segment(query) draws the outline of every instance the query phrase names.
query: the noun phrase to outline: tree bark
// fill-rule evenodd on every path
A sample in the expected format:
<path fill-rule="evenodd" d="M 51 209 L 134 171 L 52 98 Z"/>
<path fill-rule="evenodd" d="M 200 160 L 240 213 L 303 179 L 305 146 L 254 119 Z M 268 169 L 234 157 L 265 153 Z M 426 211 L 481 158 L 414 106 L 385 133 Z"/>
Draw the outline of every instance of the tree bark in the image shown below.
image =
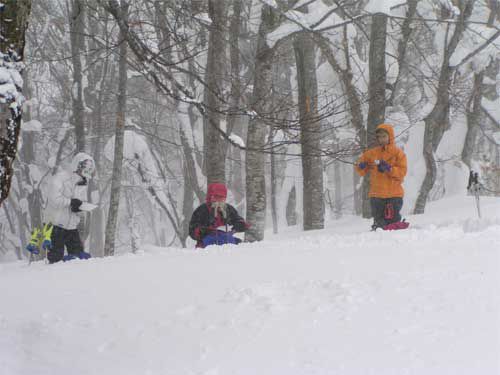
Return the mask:
<path fill-rule="evenodd" d="M 1 101 L 0 104 L 0 207 L 9 194 L 11 183 L 14 174 L 13 163 L 16 156 L 22 116 L 22 82 L 17 82 L 15 86 L 16 93 L 7 97 L 0 96 Z M 31 6 L 31 0 L 3 0 L 3 8 L 0 14 L 0 53 L 2 58 L 0 60 L 0 66 L 5 67 L 10 70 L 13 69 L 12 74 L 20 74 L 23 67 L 21 63 L 23 61 L 25 40 L 25 34 L 27 27 Z"/>
<path fill-rule="evenodd" d="M 318 92 L 316 72 L 314 43 L 309 34 L 303 33 L 296 37 L 294 44 L 297 72 L 300 125 L 300 141 L 302 149 L 303 201 L 303 230 L 324 229 L 324 222 L 323 171 L 321 156 L 321 124 L 318 114 Z"/>
<path fill-rule="evenodd" d="M 242 0 L 233 0 L 233 13 L 231 19 L 229 33 L 231 76 L 230 83 L 231 81 L 231 91 L 229 112 L 227 118 L 227 130 L 228 134 L 231 134 L 239 118 L 238 114 L 240 105 L 241 93 L 241 85 L 240 68 L 241 70 L 240 57 L 241 53 L 239 47 L 239 40 L 242 18 L 241 19 L 242 4 Z M 226 153 L 229 146 L 226 142 Z"/>
<path fill-rule="evenodd" d="M 264 237 L 266 211 L 265 154 L 261 151 L 266 141 L 267 126 L 258 117 L 252 117 L 249 123 L 247 137 L 246 168 L 246 187 L 247 207 L 246 218 L 251 226 L 245 234 L 245 241 L 261 241 Z M 272 81 L 272 64 L 273 54 L 266 41 L 267 33 L 273 28 L 277 16 L 271 7 L 263 5 L 261 12 L 261 23 L 259 27 L 255 65 L 255 72 L 252 99 L 252 104 L 255 111 L 260 114 L 269 113 L 269 103 Z"/>
<path fill-rule="evenodd" d="M 296 202 L 296 190 L 295 185 L 294 185 L 289 193 L 287 202 L 286 211 L 286 217 L 287 225 L 289 226 L 293 226 L 297 224 Z"/>
<path fill-rule="evenodd" d="M 482 109 L 481 108 L 482 95 L 484 72 L 474 74 L 474 79 L 473 86 L 467 109 L 466 117 L 467 119 L 467 131 L 463 149 L 462 152 L 462 160 L 470 169 L 473 155 L 474 147 L 481 118 Z"/>
<path fill-rule="evenodd" d="M 215 182 L 225 183 L 225 147 L 224 142 L 216 128 L 220 128 L 221 124 L 221 116 L 219 112 L 222 108 L 221 98 L 223 94 L 226 53 L 225 31 L 226 27 L 226 0 L 209 0 L 209 15 L 212 21 L 209 34 L 207 63 L 205 79 L 206 84 L 204 95 L 204 100 L 207 108 L 204 119 L 204 168 L 207 178 L 207 184 Z"/>
<path fill-rule="evenodd" d="M 335 180 L 334 200 L 335 204 L 334 205 L 335 209 L 334 214 L 335 219 L 340 219 L 342 216 L 342 179 L 341 162 L 334 162 L 334 182 Z"/>
<path fill-rule="evenodd" d="M 242 118 L 239 114 L 242 99 L 241 56 L 239 41 L 241 35 L 242 21 L 242 9 L 243 5 L 242 0 L 233 0 L 233 12 L 231 18 L 229 28 L 229 47 L 231 70 L 231 86 L 230 107 L 227 116 L 227 130 L 228 134 L 234 133 L 242 137 L 241 130 Z M 228 188 L 231 189 L 237 205 L 244 201 L 244 186 L 242 169 L 241 150 L 231 146 L 226 141 L 225 145 L 226 149 L 226 156 L 229 151 L 228 166 Z"/>
<path fill-rule="evenodd" d="M 26 197 L 28 204 L 31 228 L 41 227 L 42 223 L 42 203 L 43 201 L 42 192 L 40 188 L 40 181 L 33 181 L 31 173 L 30 166 L 36 164 L 37 160 L 36 155 L 36 141 L 39 134 L 36 132 L 29 131 L 23 133 L 23 139 L 22 146 L 20 150 L 20 163 L 19 167 L 22 172 L 18 176 L 22 179 L 22 183 L 19 184 L 20 191 L 20 195 Z M 31 120 L 31 110 L 28 108 L 23 114 L 23 121 L 27 121 Z M 32 93 L 29 85 L 25 79 L 24 90 L 27 96 L 31 97 Z M 21 234 L 26 229 L 28 228 L 21 229 Z"/>
<path fill-rule="evenodd" d="M 275 153 L 271 153 L 270 158 L 270 175 L 271 195 L 270 199 L 271 207 L 271 212 L 273 228 L 273 233 L 276 234 L 278 233 L 278 221 L 277 198 L 278 183 L 277 172 L 277 160 Z M 273 144 L 274 140 L 274 131 L 269 132 L 268 144 Z"/>
<path fill-rule="evenodd" d="M 424 120 L 425 124 L 423 152 L 426 166 L 426 174 L 421 186 L 415 205 L 414 214 L 420 214 L 424 213 L 425 208 L 429 194 L 435 183 L 437 170 L 434 154 L 438 147 L 444 133 L 449 127 L 450 94 L 451 78 L 454 69 L 449 65 L 450 59 L 462 37 L 465 27 L 465 23 L 471 16 L 475 0 L 469 0 L 460 8 L 461 12 L 449 43 L 445 44 L 440 72 L 435 104 L 432 110 Z M 445 41 L 447 41 L 451 26 L 448 24 L 445 36 Z"/>
<path fill-rule="evenodd" d="M 110 256 L 114 255 L 115 249 L 115 237 L 117 226 L 118 213 L 120 198 L 123 156 L 126 106 L 127 84 L 127 48 L 126 35 L 120 30 L 120 38 L 119 75 L 118 98 L 117 112 L 115 134 L 115 140 L 110 202 L 106 230 L 106 234 L 104 250 L 104 256 Z M 129 4 L 122 0 L 121 7 L 121 16 L 126 22 L 128 18 L 128 10 Z"/>
<path fill-rule="evenodd" d="M 85 18 L 85 5 L 83 0 L 72 0 L 72 4 L 70 24 L 71 56 L 73 67 L 72 102 L 72 118 L 71 122 L 74 127 L 76 148 L 76 153 L 81 152 L 85 150 L 85 112 L 83 96 L 83 73 L 81 57 L 84 46 Z"/>
<path fill-rule="evenodd" d="M 408 44 L 413 30 L 411 25 L 416 14 L 418 2 L 421 0 L 408 0 L 408 8 L 405 19 L 402 24 L 401 31 L 402 36 L 398 43 L 398 53 L 397 57 L 398 63 L 398 74 L 394 83 L 390 97 L 387 102 L 388 106 L 393 106 L 399 104 L 407 99 L 407 96 L 403 94 L 403 78 L 408 75 L 408 66 L 407 59 Z"/>
<path fill-rule="evenodd" d="M 367 135 L 365 147 L 368 149 L 375 144 L 375 131 L 377 126 L 385 121 L 385 116 L 386 100 L 385 96 L 386 82 L 386 72 L 385 59 L 387 26 L 387 16 L 382 13 L 373 15 L 372 20 L 370 39 L 369 62 L 369 83 L 368 92 L 369 104 L 367 120 Z M 365 176 L 363 180 L 363 202 L 362 209 L 363 217 L 367 218 L 371 217 L 371 209 L 368 195 L 369 187 L 369 176 Z"/>
<path fill-rule="evenodd" d="M 355 143 L 359 150 L 366 145 L 367 133 L 365 128 L 361 103 L 361 99 L 358 93 L 353 79 L 354 77 L 352 72 L 347 31 L 347 26 L 345 26 L 343 32 L 343 44 L 345 64 L 346 68 L 342 68 L 338 60 L 327 39 L 317 34 L 313 34 L 316 42 L 322 53 L 334 71 L 338 74 L 346 94 L 351 118 L 352 125 L 356 132 Z M 354 210 L 356 215 L 362 215 L 363 195 L 359 175 L 353 170 L 353 182 L 354 192 L 353 196 Z M 360 154 L 358 150 L 353 156 L 354 161 L 358 159 Z"/>
<path fill-rule="evenodd" d="M 99 60 L 99 63 L 92 64 L 88 72 L 88 87 L 84 92 L 85 104 L 92 109 L 92 113 L 91 117 L 92 121 L 89 133 L 91 132 L 93 139 L 91 150 L 96 166 L 96 172 L 97 176 L 103 176 L 103 172 L 101 162 L 104 146 L 105 136 L 106 112 L 105 103 L 109 101 L 113 91 L 111 87 L 112 83 L 113 70 L 111 60 L 112 56 L 106 53 L 105 56 L 101 56 L 102 52 L 99 43 L 90 37 L 88 44 L 90 51 L 96 51 L 95 56 L 91 55 L 91 59 Z M 93 256 L 104 256 L 105 230 L 105 207 L 102 206 L 102 198 L 104 193 L 105 187 L 104 183 L 91 179 L 89 187 L 89 193 L 91 197 L 98 195 L 97 201 L 92 201 L 99 206 L 90 213 L 90 224 L 89 228 L 90 236 L 90 251 Z M 88 26 L 89 30 L 99 30 L 99 34 L 104 41 L 106 51 L 111 47 L 109 30 L 108 25 L 109 21 L 107 17 L 103 17 L 104 10 L 97 6 L 93 14 L 89 8 L 86 13 L 88 21 Z M 98 22 L 99 19 L 103 19 L 102 23 Z"/>

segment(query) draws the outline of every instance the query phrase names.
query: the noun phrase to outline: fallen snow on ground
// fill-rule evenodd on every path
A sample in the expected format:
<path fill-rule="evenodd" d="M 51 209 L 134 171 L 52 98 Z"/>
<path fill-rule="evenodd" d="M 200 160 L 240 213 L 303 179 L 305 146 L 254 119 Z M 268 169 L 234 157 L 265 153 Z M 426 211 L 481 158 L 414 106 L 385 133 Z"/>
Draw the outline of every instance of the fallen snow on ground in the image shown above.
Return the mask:
<path fill-rule="evenodd" d="M 369 221 L 351 217 L 330 223 L 328 229 L 305 233 L 293 228 L 260 243 L 208 248 L 204 250 L 145 247 L 140 254 L 48 265 L 39 262 L 28 266 L 24 263 L 0 264 L 0 374 L 21 375 L 146 374 L 151 375 L 298 374 L 500 374 L 499 354 L 500 350 L 500 199 L 494 198 L 482 199 L 483 219 L 476 219 L 472 197 L 461 197 L 443 200 L 430 205 L 426 215 L 408 218 L 412 224 L 409 230 L 392 232 L 367 232 Z"/>

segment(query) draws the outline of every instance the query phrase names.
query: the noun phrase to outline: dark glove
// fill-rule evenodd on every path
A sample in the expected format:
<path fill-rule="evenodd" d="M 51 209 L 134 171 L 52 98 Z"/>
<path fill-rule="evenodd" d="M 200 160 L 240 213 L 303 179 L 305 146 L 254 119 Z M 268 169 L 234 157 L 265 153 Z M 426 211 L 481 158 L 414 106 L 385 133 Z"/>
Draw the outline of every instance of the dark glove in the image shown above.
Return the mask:
<path fill-rule="evenodd" d="M 392 167 L 386 161 L 382 160 L 380 160 L 378 166 L 378 171 L 382 173 L 386 172 L 390 172 L 390 171 Z"/>
<path fill-rule="evenodd" d="M 194 237 L 198 240 L 200 240 L 207 235 L 210 231 L 211 230 L 207 227 L 196 227 L 194 230 Z"/>
<path fill-rule="evenodd" d="M 82 201 L 78 199 L 72 197 L 70 205 L 71 211 L 77 213 L 75 212 L 80 212 L 80 206 L 82 205 Z"/>
<path fill-rule="evenodd" d="M 244 232 L 248 229 L 250 228 L 250 224 L 249 224 L 244 221 L 239 221 L 241 222 L 236 222 L 233 226 L 233 232 Z"/>
<path fill-rule="evenodd" d="M 81 178 L 83 178 L 75 185 L 82 186 L 86 186 L 88 183 L 87 178 L 82 176 Z"/>
<path fill-rule="evenodd" d="M 359 169 L 363 170 L 369 165 L 365 162 L 360 162 L 358 165 Z"/>

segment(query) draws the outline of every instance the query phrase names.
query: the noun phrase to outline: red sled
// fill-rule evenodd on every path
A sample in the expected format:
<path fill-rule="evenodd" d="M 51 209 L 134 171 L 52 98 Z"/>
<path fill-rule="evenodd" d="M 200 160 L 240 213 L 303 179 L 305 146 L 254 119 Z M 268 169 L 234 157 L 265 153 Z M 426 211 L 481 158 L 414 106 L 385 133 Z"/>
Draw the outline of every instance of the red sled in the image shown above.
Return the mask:
<path fill-rule="evenodd" d="M 409 223 L 404 221 L 399 221 L 401 222 L 396 222 L 388 224 L 383 227 L 384 230 L 397 230 L 406 229 L 409 227 Z"/>

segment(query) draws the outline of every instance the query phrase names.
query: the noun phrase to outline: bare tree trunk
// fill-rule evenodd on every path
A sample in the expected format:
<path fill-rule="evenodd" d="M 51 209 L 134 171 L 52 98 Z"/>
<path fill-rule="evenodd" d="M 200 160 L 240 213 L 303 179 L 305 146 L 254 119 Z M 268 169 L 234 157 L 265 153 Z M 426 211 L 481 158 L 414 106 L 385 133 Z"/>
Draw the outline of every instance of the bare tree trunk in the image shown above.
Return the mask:
<path fill-rule="evenodd" d="M 334 194 L 335 210 L 334 214 L 336 219 L 340 219 L 342 216 L 342 183 L 341 162 L 334 162 L 334 177 L 335 187 Z"/>
<path fill-rule="evenodd" d="M 13 163 L 16 156 L 22 116 L 21 108 L 22 102 L 22 83 L 15 86 L 15 91 L 5 97 L 0 95 L 3 100 L 0 104 L 0 206 L 9 195 L 12 178 L 14 174 L 13 167 Z M 2 0 L 3 7 L 0 13 L 0 52 L 2 56 L 0 60 L 0 66 L 5 67 L 9 70 L 17 70 L 11 74 L 20 73 L 23 67 L 21 63 L 23 60 L 25 40 L 25 33 L 31 8 L 31 0 Z M 2 81 L 0 87 L 4 85 Z"/>
<path fill-rule="evenodd" d="M 267 128 L 261 119 L 255 117 L 250 119 L 247 136 L 246 169 L 246 186 L 247 208 L 246 217 L 251 226 L 245 234 L 245 241 L 261 241 L 264 237 L 264 232 L 266 213 L 265 159 L 264 153 L 260 151 L 266 143 Z M 273 54 L 266 41 L 267 34 L 274 26 L 277 16 L 271 7 L 263 5 L 261 13 L 261 23 L 259 27 L 257 47 L 255 62 L 255 71 L 252 101 L 253 109 L 260 114 L 265 114 L 269 112 L 269 106 L 272 81 L 272 62 Z"/>
<path fill-rule="evenodd" d="M 26 241 L 24 231 L 21 230 L 22 226 L 21 210 L 17 208 L 12 201 L 12 196 L 10 196 L 7 202 L 12 202 L 11 204 L 7 204 L 3 206 L 5 213 L 9 226 L 10 232 L 14 235 L 16 235 L 16 228 L 10 213 L 8 207 L 10 205 L 18 209 L 14 209 L 17 216 L 19 226 L 20 238 L 20 243 L 25 245 Z M 15 248 L 15 253 L 19 261 L 22 259 L 22 254 L 21 249 L 19 245 L 14 244 Z"/>
<path fill-rule="evenodd" d="M 375 14 L 372 18 L 370 41 L 369 62 L 369 86 L 368 90 L 369 106 L 367 120 L 367 137 L 365 147 L 368 148 L 375 143 L 375 131 L 377 126 L 384 122 L 385 118 L 386 98 L 385 100 L 386 78 L 385 55 L 386 48 L 387 18 L 386 14 Z M 369 187 L 369 176 L 365 176 L 363 180 L 363 217 L 367 218 L 371 217 L 371 209 L 368 195 Z"/>
<path fill-rule="evenodd" d="M 83 0 L 72 0 L 72 4 L 70 26 L 71 52 L 71 58 L 73 66 L 72 104 L 72 118 L 71 123 L 73 124 L 75 132 L 76 152 L 81 152 L 85 150 L 85 111 L 83 99 L 83 75 L 82 68 L 81 53 L 84 49 L 85 5 Z"/>
<path fill-rule="evenodd" d="M 483 84 L 484 72 L 474 74 L 474 81 L 472 90 L 467 109 L 467 131 L 464 146 L 462 152 L 462 161 L 471 169 L 471 163 L 478 130 L 482 112 L 481 107 L 481 103 L 483 96 Z"/>
<path fill-rule="evenodd" d="M 297 224 L 296 202 L 296 190 L 295 185 L 294 185 L 289 193 L 287 202 L 286 211 L 286 217 L 287 225 L 289 226 L 293 226 Z"/>
<path fill-rule="evenodd" d="M 434 154 L 438 147 L 444 133 L 449 127 L 450 93 L 451 79 L 453 68 L 449 66 L 450 59 L 454 52 L 462 36 L 465 29 L 465 23 L 471 16 L 475 0 L 468 0 L 465 5 L 461 4 L 459 20 L 455 25 L 455 29 L 449 43 L 445 44 L 437 91 L 435 104 L 429 115 L 424 119 L 425 125 L 423 153 L 426 165 L 426 174 L 421 186 L 415 205 L 414 214 L 420 214 L 424 213 L 425 208 L 429 194 L 436 180 L 437 170 Z M 445 41 L 448 41 L 448 35 L 452 26 L 448 24 L 445 36 Z M 444 14 L 447 18 L 450 14 Z"/>
<path fill-rule="evenodd" d="M 352 72 L 351 63 L 351 59 L 349 49 L 347 26 L 345 26 L 343 32 L 343 40 L 344 58 L 346 62 L 346 69 L 342 68 L 338 61 L 336 56 L 327 39 L 317 34 L 313 34 L 316 43 L 332 68 L 339 76 L 345 91 L 347 97 L 349 109 L 351 117 L 351 122 L 356 132 L 355 140 L 359 149 L 367 144 L 367 133 L 365 129 L 360 97 L 353 81 L 354 76 Z M 354 211 L 356 215 L 361 215 L 363 200 L 362 188 L 360 183 L 361 179 L 357 173 L 353 170 L 353 192 Z M 352 157 L 356 161 L 359 157 L 359 151 Z"/>
<path fill-rule="evenodd" d="M 33 181 L 29 166 L 36 163 L 36 151 L 35 146 L 38 133 L 29 131 L 28 132 L 24 132 L 22 146 L 20 150 L 20 170 L 23 172 L 17 176 L 21 178 L 23 182 L 19 184 L 20 191 L 20 195 L 27 198 L 31 228 L 41 227 L 42 221 L 42 192 L 40 188 L 40 181 Z M 24 112 L 23 119 L 25 122 L 31 120 L 31 112 L 28 106 L 28 110 Z M 31 92 L 30 87 L 25 80 L 24 89 L 28 97 L 31 97 Z M 25 228 L 21 228 L 21 233 L 22 233 Z"/>
<path fill-rule="evenodd" d="M 496 18 L 500 19 L 500 4 L 498 0 L 488 0 L 488 6 L 490 10 L 490 14 L 488 20 L 488 26 L 492 26 Z"/>
<path fill-rule="evenodd" d="M 182 247 L 185 248 L 186 246 L 186 241 L 189 236 L 189 224 L 191 215 L 194 209 L 194 192 L 191 181 L 187 181 L 185 180 L 183 188 L 183 201 L 182 205 L 183 219 L 181 224 L 182 236 L 180 239 Z M 189 171 L 187 171 L 188 165 L 184 160 L 183 165 L 184 176 L 186 177 L 189 176 Z"/>
<path fill-rule="evenodd" d="M 462 160 L 470 169 L 473 156 L 474 147 L 476 142 L 478 132 L 483 112 L 482 107 L 482 101 L 484 90 L 483 80 L 487 74 L 484 70 L 479 73 L 475 73 L 471 95 L 467 107 L 467 131 L 464 146 L 462 153 Z M 500 8 L 498 0 L 489 0 L 488 5 L 490 12 L 488 20 L 488 26 L 492 26 L 497 16 L 500 20 Z M 498 58 L 496 62 L 497 69 L 495 69 L 494 77 L 496 77 L 498 70 Z M 492 61 L 486 71 L 487 71 L 496 64 Z M 498 175 L 500 179 L 500 173 Z"/>
<path fill-rule="evenodd" d="M 225 146 L 220 134 L 215 127 L 220 128 L 221 122 L 221 115 L 217 112 L 222 109 L 221 98 L 223 94 L 226 53 L 225 31 L 226 27 L 226 0 L 209 0 L 208 6 L 209 10 L 209 15 L 212 21 L 210 27 L 208 47 L 207 65 L 205 79 L 206 85 L 204 94 L 206 107 L 207 108 L 204 120 L 204 168 L 207 178 L 207 183 L 219 182 L 224 183 L 226 179 L 225 176 Z"/>
<path fill-rule="evenodd" d="M 324 229 L 323 170 L 321 156 L 321 124 L 318 114 L 318 93 L 316 73 L 314 44 L 312 38 L 304 32 L 295 38 L 294 47 L 297 69 L 298 94 L 300 121 L 300 140 L 302 148 L 303 199 L 303 230 Z"/>
<path fill-rule="evenodd" d="M 276 172 L 277 164 L 276 157 L 275 153 L 270 153 L 270 173 L 271 195 L 271 211 L 273 227 L 273 233 L 276 234 L 278 233 L 278 221 L 277 200 L 277 184 L 278 186 L 277 171 Z M 274 131 L 269 132 L 268 144 L 273 144 L 274 138 Z"/>
<path fill-rule="evenodd" d="M 398 63 L 398 74 L 392 88 L 391 95 L 387 102 L 388 107 L 398 104 L 403 101 L 407 100 L 407 96 L 402 94 L 403 86 L 402 78 L 408 75 L 408 64 L 406 59 L 408 48 L 408 43 L 413 29 L 411 25 L 416 14 L 418 2 L 421 0 L 408 0 L 408 8 L 405 19 L 401 28 L 402 37 L 398 43 L 398 53 L 397 57 Z"/>
<path fill-rule="evenodd" d="M 241 127 L 241 118 L 238 114 L 241 103 L 242 89 L 241 68 L 239 40 L 241 34 L 242 20 L 242 0 L 233 0 L 233 12 L 230 23 L 229 34 L 231 73 L 231 91 L 229 112 L 227 116 L 227 128 L 228 134 L 232 133 L 237 134 Z M 241 150 L 235 147 L 227 148 L 230 144 L 226 143 L 226 155 L 229 150 L 230 156 L 228 161 L 229 167 L 228 186 L 231 190 L 236 204 L 240 204 L 244 199 L 244 192 L 241 155 Z"/>
<path fill-rule="evenodd" d="M 110 256 L 114 255 L 115 249 L 115 237 L 117 226 L 118 212 L 120 199 L 124 138 L 126 107 L 127 81 L 127 50 L 126 35 L 120 30 L 120 36 L 119 77 L 118 98 L 117 115 L 116 122 L 114 151 L 113 168 L 111 187 L 110 204 L 106 228 L 106 234 L 104 250 L 104 256 Z M 126 23 L 128 19 L 128 9 L 129 5 L 126 1 L 122 1 L 121 6 L 121 16 Z"/>
<path fill-rule="evenodd" d="M 197 192 L 198 198 L 201 202 L 203 198 L 197 181 L 195 161 L 193 157 L 193 151 L 189 145 L 184 131 L 181 124 L 179 127 L 179 132 L 182 146 L 183 156 L 183 175 L 184 179 L 183 194 L 183 219 L 181 225 L 182 237 L 179 238 L 183 247 L 186 247 L 186 241 L 189 236 L 189 223 L 194 207 L 195 192 Z"/>
<path fill-rule="evenodd" d="M 110 60 L 113 56 L 106 53 L 102 58 L 100 43 L 89 37 L 88 46 L 89 51 L 95 51 L 95 56 L 91 54 L 89 59 L 100 61 L 91 65 L 88 72 L 88 86 L 84 91 L 86 106 L 92 109 L 90 132 L 93 138 L 90 149 L 96 165 L 97 176 L 103 177 L 102 157 L 106 135 L 105 129 L 107 124 L 105 102 L 109 102 L 113 91 L 111 87 L 114 68 Z M 89 187 L 89 197 L 98 196 L 97 200 L 92 202 L 99 206 L 91 211 L 89 222 L 90 245 L 89 250 L 93 256 L 104 256 L 105 230 L 105 213 L 106 209 L 103 205 L 102 199 L 106 185 L 99 180 L 91 179 Z M 105 17 L 106 13 L 101 7 L 96 6 L 93 13 L 89 6 L 86 12 L 89 30 L 97 30 L 107 51 L 111 47 L 110 34 L 108 30 L 109 19 Z"/>
<path fill-rule="evenodd" d="M 354 210 L 354 214 L 359 216 L 362 215 L 363 203 L 362 186 L 363 186 L 362 182 L 362 178 L 359 175 L 353 168 L 353 194 Z M 354 157 L 354 163 L 358 158 L 359 157 Z"/>
<path fill-rule="evenodd" d="M 241 17 L 242 5 L 242 0 L 233 0 L 233 13 L 231 19 L 229 33 L 231 73 L 231 91 L 229 112 L 227 118 L 227 131 L 229 135 L 233 130 L 237 122 L 239 116 L 237 115 L 240 104 L 241 92 L 241 88 L 240 67 L 241 69 L 240 59 L 239 38 L 242 19 Z M 225 146 L 227 151 L 228 144 L 226 142 Z"/>

